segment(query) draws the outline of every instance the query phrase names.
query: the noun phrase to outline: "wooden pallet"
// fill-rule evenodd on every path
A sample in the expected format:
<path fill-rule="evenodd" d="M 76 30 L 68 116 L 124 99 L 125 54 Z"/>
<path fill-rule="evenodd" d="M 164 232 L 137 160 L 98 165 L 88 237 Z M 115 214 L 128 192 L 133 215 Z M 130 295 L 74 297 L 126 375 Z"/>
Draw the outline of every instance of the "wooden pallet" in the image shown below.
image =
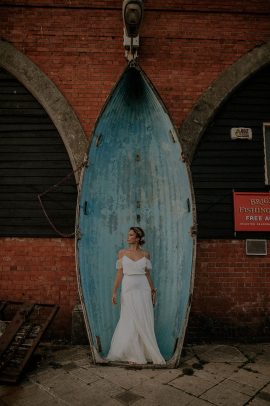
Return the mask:
<path fill-rule="evenodd" d="M 16 383 L 19 379 L 25 367 L 43 335 L 55 316 L 60 306 L 55 305 L 30 303 L 29 303 L 23 303 L 18 306 L 18 308 L 12 320 L 8 324 L 4 333 L 0 338 L 0 382 Z M 0 309 L 4 310 L 8 307 L 8 302 L 1 302 Z"/>

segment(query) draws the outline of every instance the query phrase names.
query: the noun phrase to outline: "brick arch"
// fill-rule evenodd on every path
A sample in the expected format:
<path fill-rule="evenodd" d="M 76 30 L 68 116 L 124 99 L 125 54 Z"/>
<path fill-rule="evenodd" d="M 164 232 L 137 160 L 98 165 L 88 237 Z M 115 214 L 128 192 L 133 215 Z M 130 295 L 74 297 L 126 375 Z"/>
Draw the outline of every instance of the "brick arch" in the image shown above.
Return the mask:
<path fill-rule="evenodd" d="M 87 143 L 86 137 L 81 125 L 71 106 L 62 94 L 50 79 L 29 59 L 9 43 L 0 40 L 0 66 L 9 72 L 21 82 L 25 86 L 44 108 L 50 117 L 57 129 L 62 139 L 68 153 L 73 169 L 76 169 L 82 162 L 86 153 Z M 74 173 L 78 180 L 78 173 Z"/>
<path fill-rule="evenodd" d="M 202 95 L 183 123 L 179 130 L 179 137 L 183 144 L 184 153 L 188 158 L 191 161 L 201 137 L 203 134 L 209 123 L 221 105 L 242 82 L 270 62 L 270 41 L 265 44 L 252 50 L 241 58 L 227 69 L 220 76 Z"/>

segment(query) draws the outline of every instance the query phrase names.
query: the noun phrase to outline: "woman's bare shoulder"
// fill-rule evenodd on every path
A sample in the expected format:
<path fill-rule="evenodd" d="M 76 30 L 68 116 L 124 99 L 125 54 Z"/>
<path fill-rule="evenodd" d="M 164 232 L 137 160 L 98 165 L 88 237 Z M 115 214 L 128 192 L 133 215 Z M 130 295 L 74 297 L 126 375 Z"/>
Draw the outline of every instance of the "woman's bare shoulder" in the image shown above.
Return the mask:
<path fill-rule="evenodd" d="M 144 251 L 143 253 L 146 258 L 150 259 L 150 253 L 148 251 Z"/>
<path fill-rule="evenodd" d="M 121 249 L 120 251 L 119 249 L 118 256 L 119 260 L 121 258 L 125 255 L 127 250 L 125 249 Z"/>

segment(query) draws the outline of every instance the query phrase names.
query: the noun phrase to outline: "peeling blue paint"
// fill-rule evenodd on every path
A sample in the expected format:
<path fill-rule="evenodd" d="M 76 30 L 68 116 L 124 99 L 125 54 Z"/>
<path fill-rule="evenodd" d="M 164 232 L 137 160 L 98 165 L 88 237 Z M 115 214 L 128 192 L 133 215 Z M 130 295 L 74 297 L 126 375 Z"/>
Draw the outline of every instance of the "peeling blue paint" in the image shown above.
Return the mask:
<path fill-rule="evenodd" d="M 102 350 L 100 354 L 104 357 L 108 351 L 112 335 L 119 317 L 120 305 L 112 306 L 111 295 L 115 274 L 115 263 L 118 250 L 126 246 L 126 238 L 129 227 L 139 225 L 146 231 L 146 249 L 150 251 L 153 265 L 153 279 L 158 291 L 158 302 L 155 308 L 155 324 L 157 340 L 163 356 L 168 360 L 174 355 L 176 339 L 179 343 L 183 341 L 189 307 L 189 298 L 192 291 L 195 245 L 190 230 L 194 223 L 194 208 L 193 197 L 189 174 L 186 165 L 181 158 L 181 148 L 171 121 L 160 100 L 142 72 L 134 68 L 129 68 L 123 74 L 105 106 L 96 126 L 88 154 L 89 164 L 83 174 L 79 199 L 77 223 L 81 232 L 81 238 L 77 242 L 77 258 L 80 289 L 88 327 L 92 337 L 91 344 L 97 348 L 96 335 L 100 339 Z M 179 344 L 177 352 L 182 350 Z"/>

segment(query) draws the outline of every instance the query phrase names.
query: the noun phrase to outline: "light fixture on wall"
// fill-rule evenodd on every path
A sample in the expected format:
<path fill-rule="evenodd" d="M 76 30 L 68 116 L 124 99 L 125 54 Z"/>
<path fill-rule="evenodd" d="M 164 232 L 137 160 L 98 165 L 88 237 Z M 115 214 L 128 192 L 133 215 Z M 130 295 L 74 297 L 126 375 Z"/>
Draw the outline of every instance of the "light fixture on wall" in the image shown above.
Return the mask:
<path fill-rule="evenodd" d="M 138 55 L 139 41 L 139 30 L 142 22 L 143 16 L 143 11 L 144 9 L 142 0 L 124 0 L 123 3 L 122 8 L 124 27 L 124 39 L 125 55 L 128 61 L 130 62 L 136 59 Z"/>

